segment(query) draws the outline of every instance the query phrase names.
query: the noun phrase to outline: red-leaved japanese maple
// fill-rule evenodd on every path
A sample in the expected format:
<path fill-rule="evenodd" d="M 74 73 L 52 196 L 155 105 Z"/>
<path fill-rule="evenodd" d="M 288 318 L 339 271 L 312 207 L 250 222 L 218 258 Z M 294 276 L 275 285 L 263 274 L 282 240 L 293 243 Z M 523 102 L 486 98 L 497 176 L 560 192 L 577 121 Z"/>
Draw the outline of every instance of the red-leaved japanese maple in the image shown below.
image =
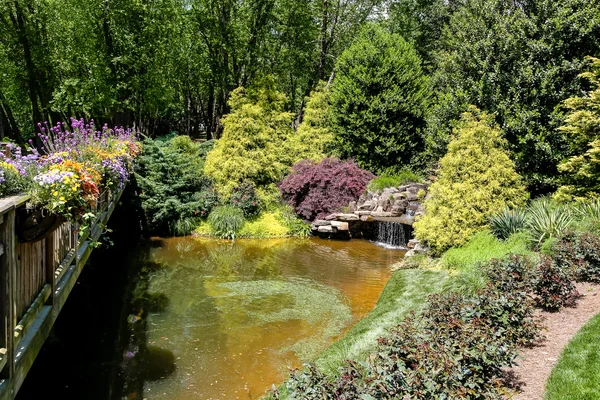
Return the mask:
<path fill-rule="evenodd" d="M 357 199 L 364 192 L 369 181 L 375 177 L 372 173 L 362 169 L 353 161 L 341 161 L 335 158 L 327 158 L 318 163 L 308 160 L 301 160 L 293 166 L 291 174 L 282 181 L 279 186 L 283 199 L 293 206 L 298 214 L 307 221 L 322 218 L 331 213 L 340 211 L 352 201 Z"/>

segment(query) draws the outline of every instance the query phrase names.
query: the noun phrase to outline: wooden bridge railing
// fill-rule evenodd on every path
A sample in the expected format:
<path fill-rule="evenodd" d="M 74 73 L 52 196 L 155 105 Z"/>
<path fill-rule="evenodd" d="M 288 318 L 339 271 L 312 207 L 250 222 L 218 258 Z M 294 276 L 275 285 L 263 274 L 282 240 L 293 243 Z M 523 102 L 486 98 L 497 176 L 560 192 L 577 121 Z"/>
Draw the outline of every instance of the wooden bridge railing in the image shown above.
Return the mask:
<path fill-rule="evenodd" d="M 13 399 L 16 395 L 68 297 L 93 249 L 93 245 L 102 233 L 122 193 L 122 190 L 113 193 L 106 191 L 101 195 L 97 205 L 96 218 L 90 229 L 80 235 L 78 225 L 65 222 L 42 240 L 32 242 L 20 243 L 17 236 L 18 210 L 26 205 L 29 196 L 15 196 L 0 198 L 0 305 L 0 388 L 0 400 Z"/>

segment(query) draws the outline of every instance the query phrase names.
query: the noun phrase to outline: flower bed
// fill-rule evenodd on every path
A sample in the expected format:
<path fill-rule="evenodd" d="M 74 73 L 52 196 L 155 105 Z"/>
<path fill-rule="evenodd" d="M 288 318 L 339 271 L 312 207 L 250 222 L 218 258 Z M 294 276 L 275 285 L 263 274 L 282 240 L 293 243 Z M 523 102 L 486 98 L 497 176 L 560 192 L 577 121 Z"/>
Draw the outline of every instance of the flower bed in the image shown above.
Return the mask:
<path fill-rule="evenodd" d="M 36 149 L 31 139 L 26 150 L 9 143 L 5 152 L 0 154 L 0 196 L 22 193 L 30 194 L 30 206 L 47 211 L 49 214 L 84 224 L 94 216 L 101 192 L 123 189 L 133 170 L 133 161 L 140 152 L 141 148 L 137 133 L 131 129 L 118 128 L 110 129 L 106 124 L 98 131 L 92 120 L 88 125 L 83 120 L 71 119 L 70 126 L 62 122 L 52 127 L 46 125 L 38 124 L 41 131 L 39 135 L 40 150 Z"/>

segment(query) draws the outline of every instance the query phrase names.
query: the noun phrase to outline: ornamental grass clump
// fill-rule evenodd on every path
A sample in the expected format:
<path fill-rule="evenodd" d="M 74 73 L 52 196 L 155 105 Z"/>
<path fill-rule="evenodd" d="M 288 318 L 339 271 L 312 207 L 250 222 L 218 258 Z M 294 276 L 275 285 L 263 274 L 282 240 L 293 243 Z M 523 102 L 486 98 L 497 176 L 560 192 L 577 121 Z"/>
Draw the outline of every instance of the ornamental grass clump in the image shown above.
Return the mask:
<path fill-rule="evenodd" d="M 489 217 L 489 224 L 493 234 L 499 239 L 504 240 L 516 233 L 521 232 L 524 228 L 526 220 L 526 211 L 523 209 L 516 209 L 512 210 L 506 207 L 503 210 Z"/>
<path fill-rule="evenodd" d="M 228 205 L 215 208 L 208 217 L 208 222 L 214 233 L 221 238 L 234 240 L 244 224 L 245 221 L 243 211 L 236 207 Z"/>
<path fill-rule="evenodd" d="M 527 209 L 527 215 L 525 223 L 525 229 L 531 241 L 537 246 L 541 246 L 544 241 L 550 238 L 558 238 L 569 228 L 574 219 L 573 210 L 569 205 L 557 203 L 548 197 L 543 197 L 533 201 Z"/>

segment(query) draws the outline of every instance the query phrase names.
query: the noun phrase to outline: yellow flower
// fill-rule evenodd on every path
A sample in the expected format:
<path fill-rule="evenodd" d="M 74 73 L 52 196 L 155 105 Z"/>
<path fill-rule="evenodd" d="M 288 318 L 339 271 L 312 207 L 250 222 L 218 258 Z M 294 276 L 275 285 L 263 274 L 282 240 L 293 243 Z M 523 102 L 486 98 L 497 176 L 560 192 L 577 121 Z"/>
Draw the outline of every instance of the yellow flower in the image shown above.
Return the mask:
<path fill-rule="evenodd" d="M 74 185 L 72 188 L 72 191 L 76 191 L 77 189 L 76 185 L 75 187 Z"/>
<path fill-rule="evenodd" d="M 65 201 L 65 199 L 62 195 L 60 198 L 61 201 Z"/>
<path fill-rule="evenodd" d="M 54 196 L 58 196 L 58 192 L 56 191 L 54 191 L 53 194 Z"/>

